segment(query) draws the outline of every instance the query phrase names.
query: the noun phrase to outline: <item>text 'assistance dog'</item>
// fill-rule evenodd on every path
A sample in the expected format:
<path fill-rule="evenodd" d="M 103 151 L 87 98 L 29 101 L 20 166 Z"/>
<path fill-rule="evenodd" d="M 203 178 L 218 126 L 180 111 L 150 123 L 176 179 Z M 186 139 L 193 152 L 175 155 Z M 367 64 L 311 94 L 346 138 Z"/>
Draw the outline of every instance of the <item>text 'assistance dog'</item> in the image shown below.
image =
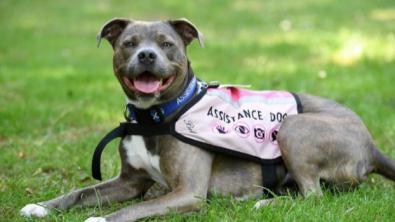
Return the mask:
<path fill-rule="evenodd" d="M 223 87 L 196 79 L 187 56 L 187 46 L 196 38 L 203 48 L 203 36 L 195 26 L 185 19 L 154 22 L 146 22 L 123 19 L 113 19 L 104 25 L 98 36 L 98 45 L 102 37 L 107 39 L 114 49 L 113 66 L 115 75 L 127 97 L 127 121 L 111 132 L 97 147 L 93 160 L 93 177 L 100 179 L 100 154 L 106 143 L 116 137 L 122 137 L 119 147 L 122 162 L 120 175 L 103 183 L 78 190 L 55 199 L 26 206 L 20 211 L 22 215 L 44 217 L 54 209 L 67 209 L 76 205 L 91 205 L 128 201 L 143 196 L 156 181 L 170 190 L 167 194 L 158 198 L 133 204 L 103 217 L 90 217 L 86 222 L 115 222 L 132 221 L 151 216 L 188 212 L 196 209 L 203 198 L 209 197 L 214 191 L 229 194 L 241 199 L 262 196 L 267 188 L 278 194 L 286 194 L 295 184 L 302 195 L 322 195 L 320 181 L 343 190 L 355 187 L 366 180 L 369 173 L 377 173 L 395 181 L 395 162 L 386 156 L 377 149 L 368 131 L 358 116 L 346 107 L 325 99 L 309 95 L 275 91 L 247 91 L 232 87 Z M 255 206 L 264 205 L 262 201 Z"/>

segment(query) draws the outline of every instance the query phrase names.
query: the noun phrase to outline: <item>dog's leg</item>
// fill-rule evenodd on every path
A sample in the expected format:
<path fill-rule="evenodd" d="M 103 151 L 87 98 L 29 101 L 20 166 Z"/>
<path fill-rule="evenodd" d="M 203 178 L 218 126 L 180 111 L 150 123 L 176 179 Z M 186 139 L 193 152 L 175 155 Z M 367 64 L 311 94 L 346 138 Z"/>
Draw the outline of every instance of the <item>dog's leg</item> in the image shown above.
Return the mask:
<path fill-rule="evenodd" d="M 297 164 L 292 164 L 293 167 L 298 167 L 299 169 L 303 169 L 303 172 L 298 170 L 294 171 L 293 170 L 293 175 L 296 182 L 299 188 L 299 192 L 305 197 L 307 197 L 311 195 L 318 196 L 322 196 L 323 194 L 320 184 L 320 179 L 317 171 L 316 170 L 314 165 L 306 166 L 307 165 Z"/>
<path fill-rule="evenodd" d="M 211 175 L 211 167 L 214 159 L 214 155 L 207 151 L 176 141 L 171 142 L 166 140 L 168 142 L 160 141 L 165 148 L 161 154 L 160 167 L 165 180 L 171 192 L 159 198 L 134 204 L 126 207 L 109 215 L 103 216 L 105 222 L 128 222 L 155 215 L 166 215 L 175 212 L 179 213 L 191 211 L 198 208 L 197 204 L 202 202 L 202 198 L 207 198 L 209 183 Z M 90 218 L 86 221 L 94 221 L 94 218 Z"/>
<path fill-rule="evenodd" d="M 305 155 L 302 153 L 297 156 L 294 155 L 294 152 L 284 152 L 283 150 L 287 149 L 298 150 L 302 151 L 304 149 L 300 149 L 290 144 L 286 144 L 286 148 L 282 149 L 282 153 L 284 161 L 287 167 L 290 171 L 293 177 L 299 188 L 299 193 L 306 197 L 312 194 L 313 195 L 322 196 L 323 194 L 320 185 L 319 180 L 320 180 L 316 164 L 312 163 L 305 160 L 307 159 L 300 157 Z M 292 155 L 292 158 L 289 156 Z M 297 158 L 297 160 L 294 159 Z"/>
<path fill-rule="evenodd" d="M 151 216 L 160 216 L 169 214 L 174 213 L 180 213 L 189 212 L 195 209 L 199 209 L 197 204 L 202 200 L 198 198 L 202 196 L 205 197 L 202 193 L 198 194 L 191 190 L 180 188 L 168 194 L 159 198 L 153 200 L 141 202 L 124 208 L 109 215 L 105 216 L 106 221 L 116 221 L 120 222 L 125 221 L 132 221 Z"/>
<path fill-rule="evenodd" d="M 54 199 L 36 204 L 30 204 L 24 207 L 20 212 L 22 216 L 30 216 L 45 217 L 53 208 L 60 209 L 68 209 L 72 206 L 79 205 L 91 206 L 99 203 L 104 205 L 114 201 L 121 202 L 131 200 L 142 195 L 151 187 L 154 182 L 150 179 L 142 180 L 135 180 L 119 176 L 111 180 L 92 186 L 80 189 Z"/>

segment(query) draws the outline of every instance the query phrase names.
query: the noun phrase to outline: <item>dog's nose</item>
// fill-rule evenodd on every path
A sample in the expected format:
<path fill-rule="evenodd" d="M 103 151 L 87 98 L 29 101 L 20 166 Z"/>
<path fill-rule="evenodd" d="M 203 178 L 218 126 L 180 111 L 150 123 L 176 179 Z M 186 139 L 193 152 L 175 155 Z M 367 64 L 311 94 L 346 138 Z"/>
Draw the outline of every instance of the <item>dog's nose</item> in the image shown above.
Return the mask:
<path fill-rule="evenodd" d="M 139 51 L 138 57 L 139 61 L 144 64 L 150 64 L 154 62 L 157 56 L 155 52 L 151 50 L 144 50 L 140 52 Z"/>

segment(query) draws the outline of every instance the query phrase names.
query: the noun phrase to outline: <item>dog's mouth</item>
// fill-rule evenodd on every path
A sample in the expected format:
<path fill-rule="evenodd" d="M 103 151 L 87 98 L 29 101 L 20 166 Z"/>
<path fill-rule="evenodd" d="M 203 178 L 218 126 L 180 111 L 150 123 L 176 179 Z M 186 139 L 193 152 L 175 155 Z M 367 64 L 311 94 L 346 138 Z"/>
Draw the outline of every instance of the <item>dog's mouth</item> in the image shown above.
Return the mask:
<path fill-rule="evenodd" d="M 132 78 L 130 78 L 126 76 L 122 77 L 125 83 L 130 89 L 139 93 L 146 94 L 153 94 L 158 95 L 170 86 L 174 79 L 175 79 L 176 75 L 172 75 L 167 78 L 160 78 L 148 71 L 145 71 L 136 77 Z"/>

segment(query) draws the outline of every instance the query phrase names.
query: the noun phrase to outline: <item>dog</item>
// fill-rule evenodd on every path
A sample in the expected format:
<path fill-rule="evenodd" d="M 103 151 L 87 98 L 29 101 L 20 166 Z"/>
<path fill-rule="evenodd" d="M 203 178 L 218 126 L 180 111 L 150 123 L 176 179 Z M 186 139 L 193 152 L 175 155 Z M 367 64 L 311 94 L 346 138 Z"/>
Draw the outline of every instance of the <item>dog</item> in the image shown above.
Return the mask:
<path fill-rule="evenodd" d="M 370 173 L 377 173 L 391 180 L 395 180 L 395 162 L 386 156 L 377 149 L 371 136 L 361 120 L 353 111 L 332 101 L 306 94 L 297 94 L 304 111 L 297 115 L 290 115 L 283 119 L 280 130 L 273 133 L 284 161 L 273 163 L 273 175 L 262 174 L 262 166 L 257 162 L 200 148 L 180 140 L 171 135 L 124 136 L 119 146 L 122 165 L 120 174 L 111 180 L 87 187 L 48 201 L 27 205 L 20 211 L 21 215 L 44 217 L 54 209 L 68 209 L 75 205 L 93 206 L 99 203 L 120 202 L 129 201 L 143 196 L 155 182 L 163 184 L 170 192 L 158 198 L 133 204 L 103 217 L 90 217 L 85 222 L 112 222 L 133 221 L 155 215 L 163 215 L 188 212 L 198 209 L 202 198 L 209 198 L 214 191 L 230 194 L 239 199 L 263 196 L 266 177 L 274 177 L 273 189 L 275 193 L 286 193 L 294 184 L 302 195 L 323 195 L 319 181 L 343 190 L 351 189 L 364 182 Z M 186 19 L 152 22 L 137 21 L 117 18 L 105 23 L 98 35 L 98 46 L 102 37 L 109 41 L 114 50 L 113 63 L 114 72 L 129 102 L 140 113 L 135 113 L 139 124 L 156 125 L 144 111 L 180 97 L 195 77 L 187 55 L 187 46 L 196 38 L 202 47 L 204 43 L 203 36 L 197 28 Z M 184 104 L 168 115 L 159 114 L 162 123 L 168 123 L 187 104 Z M 217 125 L 218 132 L 223 134 L 227 132 L 225 128 Z M 198 96 L 197 89 L 192 94 L 190 100 Z M 195 130 L 189 121 L 187 125 L 190 131 Z M 264 199 L 257 206 L 265 204 Z M 201 81 L 197 80 L 198 84 L 202 85 Z"/>

